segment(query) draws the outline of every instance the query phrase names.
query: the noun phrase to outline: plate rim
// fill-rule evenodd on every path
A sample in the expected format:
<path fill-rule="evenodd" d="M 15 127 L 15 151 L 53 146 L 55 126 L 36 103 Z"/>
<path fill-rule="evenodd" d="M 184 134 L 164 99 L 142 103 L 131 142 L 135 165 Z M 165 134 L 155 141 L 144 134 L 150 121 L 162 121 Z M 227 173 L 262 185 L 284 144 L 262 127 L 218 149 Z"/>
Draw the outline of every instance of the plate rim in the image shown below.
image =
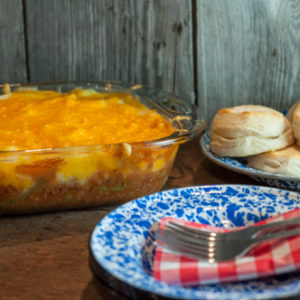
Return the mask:
<path fill-rule="evenodd" d="M 282 174 L 276 173 L 272 173 L 256 169 L 243 164 L 241 162 L 239 163 L 243 165 L 248 169 L 245 169 L 241 167 L 229 165 L 225 162 L 220 159 L 219 157 L 212 153 L 212 151 L 208 151 L 205 146 L 208 144 L 204 142 L 205 138 L 210 138 L 209 131 L 210 130 L 208 130 L 204 132 L 199 141 L 201 149 L 204 155 L 210 160 L 220 166 L 232 171 L 252 177 L 254 176 L 257 177 L 275 179 L 283 181 L 288 181 L 299 182 L 300 184 L 300 177 L 294 176 L 289 176 Z M 230 157 L 226 157 L 226 158 L 236 162 L 237 160 L 234 158 Z M 208 145 L 208 146 L 210 150 L 210 146 Z"/>
<path fill-rule="evenodd" d="M 89 247 L 90 253 L 97 264 L 107 272 L 111 276 L 115 278 L 131 288 L 152 294 L 158 296 L 165 297 L 171 299 L 176 299 L 178 297 L 164 293 L 160 293 L 152 290 L 148 287 L 140 286 L 128 281 L 124 281 L 124 278 L 115 273 L 108 269 L 106 264 L 101 263 L 101 259 L 99 261 L 97 256 L 94 253 L 92 245 L 92 240 L 96 232 L 98 226 L 101 226 L 101 223 L 112 214 L 116 213 L 121 210 L 125 207 L 129 206 L 146 196 L 144 196 L 132 200 L 116 208 L 110 212 L 96 224 L 91 233 L 89 243 Z M 254 188 L 258 191 L 263 190 L 273 191 L 287 192 L 294 195 L 298 197 L 300 196 L 300 194 L 295 191 L 286 190 L 281 188 L 268 186 L 263 186 L 251 184 L 210 184 L 206 185 L 197 185 L 167 189 L 150 195 L 154 196 L 157 194 L 165 193 L 169 191 L 190 189 L 201 188 L 199 189 L 222 187 L 230 187 L 247 188 L 251 189 Z M 257 293 L 249 292 L 250 295 L 245 295 L 245 292 L 231 292 L 229 298 L 224 295 L 224 291 L 220 292 L 211 292 L 203 291 L 205 292 L 198 291 L 201 295 L 198 296 L 204 297 L 208 299 L 240 299 L 241 296 L 244 299 L 254 299 L 251 297 L 255 296 L 257 300 L 258 299 L 270 299 L 266 298 L 267 294 L 259 295 L 259 290 Z M 299 290 L 295 290 L 291 292 L 281 293 L 277 296 L 280 298 L 288 296 L 292 296 L 300 294 L 300 285 Z M 191 299 L 189 298 L 182 298 L 185 299 Z M 149 198 L 148 201 L 152 201 Z M 300 273 L 299 276 L 300 279 Z"/>

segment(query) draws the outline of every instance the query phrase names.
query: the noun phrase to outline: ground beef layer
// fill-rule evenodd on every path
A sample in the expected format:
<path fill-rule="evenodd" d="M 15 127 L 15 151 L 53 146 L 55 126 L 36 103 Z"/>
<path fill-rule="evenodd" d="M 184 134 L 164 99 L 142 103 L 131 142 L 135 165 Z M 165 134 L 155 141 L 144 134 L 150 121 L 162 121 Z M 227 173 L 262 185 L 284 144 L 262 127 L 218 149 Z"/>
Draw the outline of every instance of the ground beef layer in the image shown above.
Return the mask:
<path fill-rule="evenodd" d="M 138 171 L 125 176 L 122 171 L 117 169 L 112 172 L 108 178 L 100 171 L 97 172 L 83 184 L 75 179 L 65 183 L 59 183 L 55 181 L 48 182 L 46 178 L 38 178 L 32 186 L 28 189 L 23 191 L 16 188 L 12 185 L 0 185 L 0 213 L 5 214 L 43 212 L 83 208 L 121 203 L 149 194 L 159 191 L 165 183 L 173 166 L 174 155 L 173 155 L 164 166 L 157 171 L 143 173 Z"/>

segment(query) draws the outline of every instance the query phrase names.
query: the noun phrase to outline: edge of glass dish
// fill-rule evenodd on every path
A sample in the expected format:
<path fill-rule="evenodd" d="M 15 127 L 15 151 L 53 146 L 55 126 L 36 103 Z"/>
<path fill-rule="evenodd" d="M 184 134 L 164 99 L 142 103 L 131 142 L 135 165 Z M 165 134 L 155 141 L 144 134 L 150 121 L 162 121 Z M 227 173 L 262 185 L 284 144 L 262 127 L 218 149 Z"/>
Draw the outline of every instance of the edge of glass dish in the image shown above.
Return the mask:
<path fill-rule="evenodd" d="M 23 87 L 26 89 L 37 89 L 43 87 L 51 89 L 56 88 L 57 91 L 61 91 L 63 87 L 67 88 L 69 85 L 69 90 L 79 87 L 88 87 L 102 90 L 108 92 L 117 91 L 128 92 L 134 95 L 141 96 L 158 109 L 158 112 L 165 117 L 168 116 L 171 122 L 171 116 L 177 117 L 175 116 L 189 117 L 192 124 L 191 128 L 180 131 L 176 131 L 169 136 L 159 139 L 148 141 L 129 143 L 131 145 L 140 145 L 147 148 L 156 147 L 162 147 L 169 146 L 173 144 L 180 144 L 191 140 L 196 136 L 205 130 L 206 124 L 205 120 L 198 107 L 190 102 L 186 101 L 181 97 L 171 93 L 159 89 L 153 88 L 139 84 L 125 83 L 114 81 L 62 81 L 58 82 L 45 82 L 0 84 L 0 90 L 2 90 L 6 87 L 12 88 L 14 91 Z M 106 149 L 108 147 L 114 146 L 125 143 L 118 143 L 114 144 L 81 145 L 61 147 L 36 149 L 16 150 L 8 150 L 0 151 L 1 154 L 42 153 L 47 153 L 71 151 L 97 151 Z M 164 100 L 169 106 L 179 105 L 182 111 L 177 111 L 172 108 L 164 107 Z M 185 123 L 180 123 L 184 126 Z"/>

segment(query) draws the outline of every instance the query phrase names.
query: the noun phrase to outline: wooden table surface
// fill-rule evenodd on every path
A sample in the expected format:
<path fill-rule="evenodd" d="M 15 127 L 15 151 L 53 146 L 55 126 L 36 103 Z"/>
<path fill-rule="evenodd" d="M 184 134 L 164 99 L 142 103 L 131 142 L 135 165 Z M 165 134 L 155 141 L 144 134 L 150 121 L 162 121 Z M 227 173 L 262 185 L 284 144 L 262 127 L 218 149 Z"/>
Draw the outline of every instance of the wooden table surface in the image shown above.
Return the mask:
<path fill-rule="evenodd" d="M 0 217 L 0 299 L 110 299 L 114 300 L 122 298 L 94 278 L 89 266 L 89 238 L 94 226 L 113 208 L 98 208 L 85 210 L 21 216 L 5 217 Z M 181 146 L 169 179 L 164 189 L 194 185 L 221 184 L 227 183 L 258 184 L 248 177 L 227 170 L 216 165 L 203 156 L 197 138 Z"/>

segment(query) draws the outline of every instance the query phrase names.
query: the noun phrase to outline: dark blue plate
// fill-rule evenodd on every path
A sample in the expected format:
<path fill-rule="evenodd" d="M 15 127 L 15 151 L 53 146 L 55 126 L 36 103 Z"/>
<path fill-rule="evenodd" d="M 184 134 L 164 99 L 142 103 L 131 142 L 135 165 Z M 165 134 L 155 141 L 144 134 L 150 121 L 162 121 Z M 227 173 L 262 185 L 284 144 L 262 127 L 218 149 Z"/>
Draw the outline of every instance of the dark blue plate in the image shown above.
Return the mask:
<path fill-rule="evenodd" d="M 290 190 L 300 191 L 300 177 L 290 176 L 262 171 L 247 166 L 242 159 L 233 158 L 229 157 L 219 157 L 212 153 L 210 149 L 210 137 L 208 131 L 203 134 L 200 140 L 200 145 L 205 156 L 212 161 L 218 165 L 235 172 L 246 175 L 257 181 L 267 185 Z"/>

